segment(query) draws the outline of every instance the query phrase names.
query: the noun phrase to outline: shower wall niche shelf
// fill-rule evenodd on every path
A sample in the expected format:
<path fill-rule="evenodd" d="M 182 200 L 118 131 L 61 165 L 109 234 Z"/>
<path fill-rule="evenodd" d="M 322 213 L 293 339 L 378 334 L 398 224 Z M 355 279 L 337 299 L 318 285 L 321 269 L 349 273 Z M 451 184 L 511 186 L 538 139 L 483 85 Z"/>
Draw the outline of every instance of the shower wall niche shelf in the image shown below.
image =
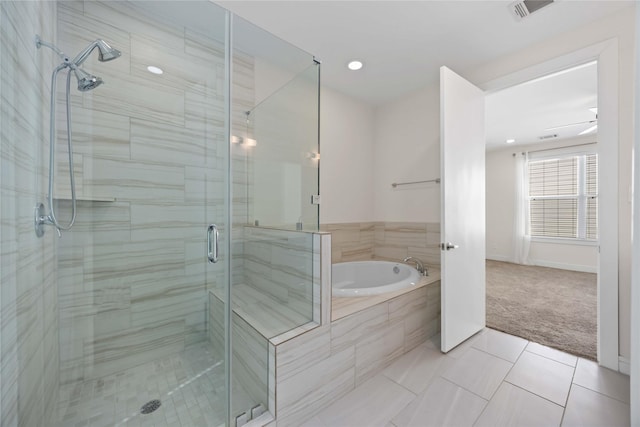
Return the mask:
<path fill-rule="evenodd" d="M 79 202 L 83 201 L 94 202 L 115 202 L 117 198 L 111 197 L 104 197 L 82 196 L 77 196 L 76 199 Z M 70 196 L 62 196 L 60 197 L 54 197 L 54 200 L 65 201 L 70 201 L 72 200 Z"/>

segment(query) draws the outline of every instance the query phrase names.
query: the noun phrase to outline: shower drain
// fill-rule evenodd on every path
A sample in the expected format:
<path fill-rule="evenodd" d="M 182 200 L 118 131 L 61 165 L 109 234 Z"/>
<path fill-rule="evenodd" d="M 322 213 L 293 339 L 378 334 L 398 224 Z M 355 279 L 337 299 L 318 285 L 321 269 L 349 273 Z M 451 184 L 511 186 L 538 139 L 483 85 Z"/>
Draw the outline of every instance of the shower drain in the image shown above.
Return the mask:
<path fill-rule="evenodd" d="M 161 405 L 161 401 L 157 399 L 148 402 L 144 404 L 141 408 L 140 413 L 143 414 L 149 414 L 157 410 Z"/>

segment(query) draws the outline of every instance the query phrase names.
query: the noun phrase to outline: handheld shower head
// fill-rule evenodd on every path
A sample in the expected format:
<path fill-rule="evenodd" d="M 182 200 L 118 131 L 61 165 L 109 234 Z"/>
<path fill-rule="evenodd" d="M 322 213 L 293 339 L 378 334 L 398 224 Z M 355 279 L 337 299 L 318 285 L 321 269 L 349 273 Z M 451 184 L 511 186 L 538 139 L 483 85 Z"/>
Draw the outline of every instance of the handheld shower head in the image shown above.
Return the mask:
<path fill-rule="evenodd" d="M 78 91 L 85 92 L 91 90 L 97 87 L 103 83 L 103 80 L 99 77 L 94 76 L 81 69 L 76 67 L 73 71 L 78 81 Z"/>
<path fill-rule="evenodd" d="M 97 39 L 86 48 L 77 55 L 72 61 L 76 66 L 80 66 L 89 56 L 94 49 L 97 48 L 99 49 L 99 61 L 104 62 L 109 61 L 117 58 L 121 56 L 121 52 L 118 50 L 113 48 L 102 39 Z"/>

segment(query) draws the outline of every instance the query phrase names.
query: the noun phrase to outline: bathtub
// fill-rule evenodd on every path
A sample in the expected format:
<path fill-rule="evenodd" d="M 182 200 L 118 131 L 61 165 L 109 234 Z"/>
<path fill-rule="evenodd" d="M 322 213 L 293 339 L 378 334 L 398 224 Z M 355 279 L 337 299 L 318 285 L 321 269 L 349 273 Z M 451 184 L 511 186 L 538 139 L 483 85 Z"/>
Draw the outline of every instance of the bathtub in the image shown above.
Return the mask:
<path fill-rule="evenodd" d="M 416 269 L 406 264 L 383 261 L 361 261 L 357 262 L 349 262 L 332 264 L 332 296 L 337 297 L 355 297 L 376 295 L 414 286 L 420 280 L 420 275 Z"/>

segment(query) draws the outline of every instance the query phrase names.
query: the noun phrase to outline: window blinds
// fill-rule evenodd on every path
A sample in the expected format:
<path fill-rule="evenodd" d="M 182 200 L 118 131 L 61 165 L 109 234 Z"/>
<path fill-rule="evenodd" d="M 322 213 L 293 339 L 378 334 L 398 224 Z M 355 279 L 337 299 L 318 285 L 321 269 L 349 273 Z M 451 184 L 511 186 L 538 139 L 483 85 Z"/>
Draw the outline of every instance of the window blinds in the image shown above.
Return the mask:
<path fill-rule="evenodd" d="M 529 184 L 530 230 L 531 236 L 542 237 L 584 239 L 597 239 L 597 155 L 593 154 L 586 155 L 572 155 L 563 157 L 540 160 L 530 160 L 528 164 Z"/>
<path fill-rule="evenodd" d="M 597 201 L 598 193 L 597 155 L 593 154 L 586 156 L 585 162 L 586 164 L 586 190 L 586 239 L 598 239 L 597 225 L 598 221 L 597 219 L 598 215 L 597 209 L 598 205 Z"/>

